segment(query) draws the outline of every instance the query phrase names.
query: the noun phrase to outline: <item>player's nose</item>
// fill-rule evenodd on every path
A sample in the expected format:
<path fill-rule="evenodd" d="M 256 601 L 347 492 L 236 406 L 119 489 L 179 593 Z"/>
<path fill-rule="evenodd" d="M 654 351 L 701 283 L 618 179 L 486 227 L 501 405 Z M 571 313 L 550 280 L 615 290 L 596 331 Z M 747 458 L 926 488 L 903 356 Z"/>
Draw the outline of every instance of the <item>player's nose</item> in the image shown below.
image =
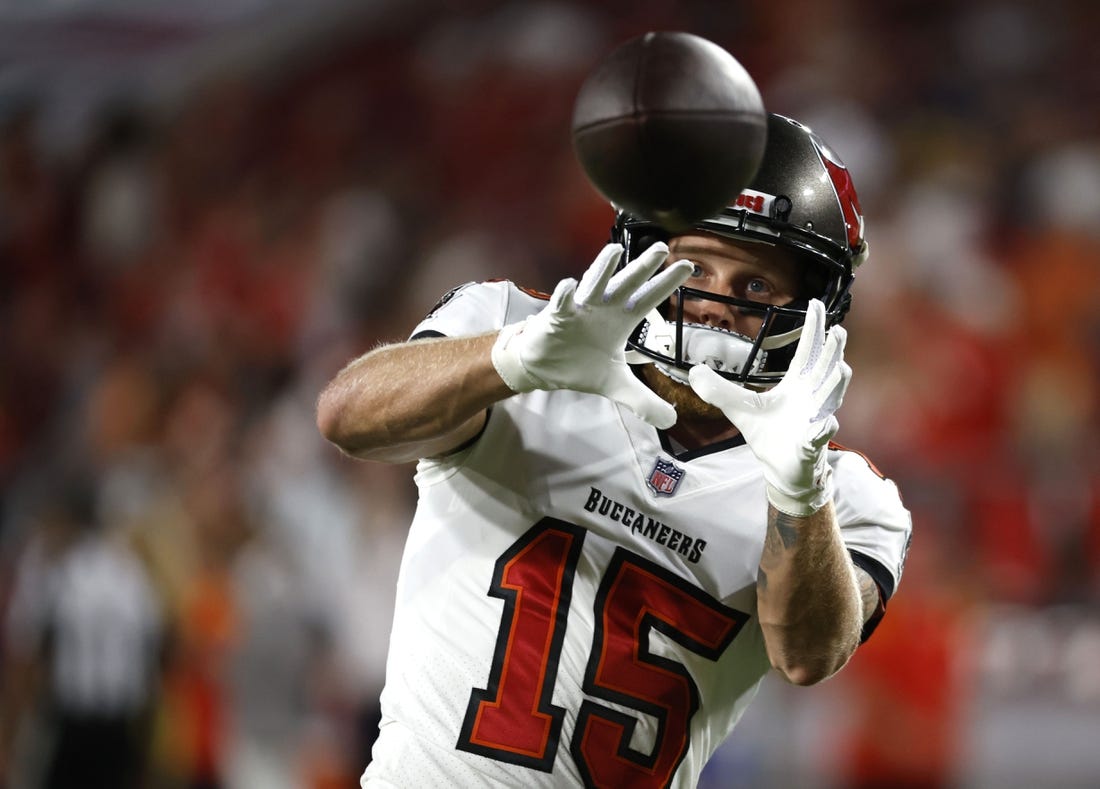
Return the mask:
<path fill-rule="evenodd" d="M 699 311 L 699 322 L 709 326 L 720 328 L 727 330 L 733 330 L 737 327 L 740 311 L 730 305 L 715 301 L 704 301 L 698 303 Z"/>
<path fill-rule="evenodd" d="M 716 328 L 752 337 L 759 329 L 761 322 L 760 316 L 751 314 L 736 306 L 720 302 L 703 302 L 698 304 L 699 308 L 696 319 L 699 323 Z"/>

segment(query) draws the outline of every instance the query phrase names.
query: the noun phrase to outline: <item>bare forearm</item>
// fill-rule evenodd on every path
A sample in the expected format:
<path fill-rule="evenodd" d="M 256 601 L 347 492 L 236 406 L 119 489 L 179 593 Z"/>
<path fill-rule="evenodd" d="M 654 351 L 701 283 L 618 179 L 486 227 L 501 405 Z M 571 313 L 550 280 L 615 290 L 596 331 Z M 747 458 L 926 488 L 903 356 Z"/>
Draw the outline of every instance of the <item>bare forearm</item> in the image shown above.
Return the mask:
<path fill-rule="evenodd" d="M 493 368 L 490 353 L 496 333 L 467 338 L 438 338 L 386 346 L 374 350 L 347 365 L 326 387 L 318 400 L 317 423 L 323 435 L 347 453 L 361 458 L 397 462 L 438 454 L 453 448 L 480 429 L 486 407 L 512 394 Z"/>
<path fill-rule="evenodd" d="M 831 502 L 808 518 L 796 518 L 769 507 L 769 520 L 758 576 L 758 612 L 770 661 L 792 683 L 802 685 L 813 684 L 833 674 L 845 664 L 858 645 L 862 623 L 863 602 L 853 566 L 841 538 L 833 508 Z"/>

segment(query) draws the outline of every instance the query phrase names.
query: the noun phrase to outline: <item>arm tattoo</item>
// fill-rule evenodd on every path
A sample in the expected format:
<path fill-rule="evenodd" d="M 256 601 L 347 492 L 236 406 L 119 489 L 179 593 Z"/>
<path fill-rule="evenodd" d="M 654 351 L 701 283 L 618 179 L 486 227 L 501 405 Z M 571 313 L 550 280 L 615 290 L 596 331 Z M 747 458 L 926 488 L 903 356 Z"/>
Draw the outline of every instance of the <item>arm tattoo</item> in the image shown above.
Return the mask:
<path fill-rule="evenodd" d="M 880 592 L 877 584 L 863 568 L 855 567 L 862 605 L 862 620 L 865 624 L 878 610 L 881 604 Z"/>
<path fill-rule="evenodd" d="M 779 511 L 773 507 L 769 507 L 769 521 L 765 547 L 774 550 L 780 547 L 784 550 L 789 550 L 794 546 L 798 538 L 799 531 L 793 516 Z M 778 546 L 774 541 L 776 537 L 779 541 Z"/>

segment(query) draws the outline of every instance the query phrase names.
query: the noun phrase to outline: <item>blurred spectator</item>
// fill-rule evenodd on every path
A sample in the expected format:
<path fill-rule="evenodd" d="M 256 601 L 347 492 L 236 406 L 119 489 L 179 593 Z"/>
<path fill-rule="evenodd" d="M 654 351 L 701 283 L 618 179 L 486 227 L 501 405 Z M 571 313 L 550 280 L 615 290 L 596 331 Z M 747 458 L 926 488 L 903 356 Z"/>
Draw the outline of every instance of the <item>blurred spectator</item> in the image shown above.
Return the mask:
<path fill-rule="evenodd" d="M 140 108 L 122 106 L 109 109 L 100 123 L 101 135 L 92 141 L 85 155 L 91 170 L 81 175 L 84 187 L 79 209 L 82 225 L 79 239 L 84 252 L 103 278 L 110 281 L 117 272 L 137 263 L 154 238 L 164 232 L 160 188 L 157 182 L 153 146 L 155 140 L 151 119 Z"/>
<path fill-rule="evenodd" d="M 39 517 L 36 532 L 16 568 L 16 577 L 6 625 L 4 744 L 13 750 L 11 782 L 18 786 L 24 781 L 50 789 L 139 787 L 145 774 L 153 706 L 156 701 L 163 645 L 162 620 L 153 589 L 141 563 L 110 525 L 99 522 L 91 483 L 83 480 L 63 482 Z"/>
<path fill-rule="evenodd" d="M 243 547 L 232 565 L 230 581 L 238 619 L 237 632 L 227 667 L 227 703 L 230 716 L 226 722 L 225 789 L 247 789 L 260 786 L 276 789 L 292 789 L 302 785 L 305 772 L 305 727 L 312 723 L 311 695 L 321 659 L 326 653 L 329 640 L 320 621 L 311 615 L 296 573 L 276 545 L 255 539 Z"/>

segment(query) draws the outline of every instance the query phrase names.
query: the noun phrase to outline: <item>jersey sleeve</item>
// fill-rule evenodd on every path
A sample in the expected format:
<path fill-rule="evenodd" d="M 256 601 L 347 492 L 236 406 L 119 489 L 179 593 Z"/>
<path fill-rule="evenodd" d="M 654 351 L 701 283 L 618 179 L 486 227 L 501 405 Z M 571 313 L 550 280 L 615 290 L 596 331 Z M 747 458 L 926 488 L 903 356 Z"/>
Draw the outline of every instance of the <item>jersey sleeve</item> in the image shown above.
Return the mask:
<path fill-rule="evenodd" d="M 443 296 L 431 311 L 412 331 L 410 339 L 437 336 L 459 337 L 475 335 L 497 330 L 504 326 L 521 320 L 539 311 L 546 302 L 546 295 L 524 289 L 507 280 L 496 280 L 484 282 L 472 282 L 456 287 Z"/>
<path fill-rule="evenodd" d="M 903 503 L 896 484 L 884 476 L 860 453 L 833 445 L 832 457 L 836 487 L 835 505 L 843 539 L 855 564 L 869 574 L 879 587 L 884 607 L 894 593 L 901 579 L 912 533 L 911 515 Z M 867 623 L 862 638 L 868 638 L 881 617 L 881 613 Z"/>

